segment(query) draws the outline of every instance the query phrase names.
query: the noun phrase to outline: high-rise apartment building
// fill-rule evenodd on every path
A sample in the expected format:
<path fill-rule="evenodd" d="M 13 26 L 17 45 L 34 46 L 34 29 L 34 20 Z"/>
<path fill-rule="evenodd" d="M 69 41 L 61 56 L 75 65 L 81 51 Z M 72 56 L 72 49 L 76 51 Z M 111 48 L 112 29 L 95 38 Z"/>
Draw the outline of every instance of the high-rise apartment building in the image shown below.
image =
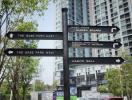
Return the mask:
<path fill-rule="evenodd" d="M 66 6 L 69 10 L 68 11 L 68 21 L 69 25 L 78 25 L 76 24 L 83 25 L 89 25 L 108 26 L 112 26 L 110 25 L 116 26 L 120 28 L 120 31 L 116 33 L 112 34 L 89 34 L 85 33 L 82 35 L 74 33 L 69 33 L 69 40 L 80 40 L 85 41 L 89 40 L 94 41 L 118 41 L 122 43 L 122 47 L 121 48 L 116 50 L 112 49 L 92 49 L 92 50 L 88 48 L 86 49 L 72 49 L 70 48 L 69 52 L 69 56 L 76 57 L 87 57 L 91 56 L 96 57 L 112 57 L 119 56 L 119 54 L 125 51 L 127 54 L 132 55 L 132 0 L 56 0 L 56 31 L 62 31 L 61 18 L 61 8 Z M 116 67 L 113 65 L 79 65 L 77 66 L 71 66 L 70 69 L 72 72 L 72 76 L 76 76 L 79 85 L 83 84 L 84 85 L 92 85 L 90 84 L 97 85 L 98 80 L 103 83 L 106 83 L 103 79 L 104 74 L 103 74 L 106 70 L 108 68 Z M 58 81 L 60 77 L 63 69 L 62 64 L 62 60 L 58 59 L 56 59 L 56 66 L 55 73 L 54 77 L 57 78 L 57 73 L 58 75 Z M 62 48 L 62 43 L 61 43 L 57 41 L 56 44 L 57 44 L 57 48 Z"/>
<path fill-rule="evenodd" d="M 108 25 L 118 26 L 120 29 L 120 31 L 116 33 L 111 35 L 103 34 L 94 35 L 94 38 L 92 38 L 93 40 L 106 41 L 104 40 L 111 41 L 118 41 L 122 43 L 122 48 L 113 52 L 114 51 L 110 49 L 108 50 L 102 50 L 98 49 L 96 52 L 97 56 L 111 56 L 120 55 L 118 54 L 125 51 L 127 54 L 132 55 L 132 0 L 89 0 L 89 9 L 93 9 L 91 10 L 90 11 L 90 18 L 91 22 L 93 25 L 104 26 L 110 26 Z"/>
<path fill-rule="evenodd" d="M 117 41 L 122 43 L 122 47 L 121 48 L 116 50 L 114 49 L 92 49 L 92 56 L 97 57 L 110 57 L 121 56 L 121 54 L 125 52 L 126 54 L 131 55 L 132 55 L 132 0 L 88 0 L 89 13 L 90 21 L 90 25 L 105 26 L 116 26 L 120 28 L 120 31 L 116 33 L 112 34 L 91 34 L 91 40 L 94 41 Z M 96 78 L 96 85 L 98 80 L 100 77 L 101 79 L 103 84 L 105 81 L 104 79 L 103 81 L 103 72 L 105 72 L 107 68 L 114 68 L 117 66 L 111 65 L 97 65 L 96 67 L 95 65 L 96 71 L 97 73 L 95 74 Z M 101 78 L 100 76 L 98 78 L 98 74 L 101 73 L 102 73 L 102 74 Z M 92 79 L 93 80 L 95 78 L 90 77 L 90 79 Z M 90 67 L 90 70 L 92 70 L 92 67 Z M 93 84 L 92 82 L 91 84 Z M 91 74 L 91 71 L 90 72 Z"/>

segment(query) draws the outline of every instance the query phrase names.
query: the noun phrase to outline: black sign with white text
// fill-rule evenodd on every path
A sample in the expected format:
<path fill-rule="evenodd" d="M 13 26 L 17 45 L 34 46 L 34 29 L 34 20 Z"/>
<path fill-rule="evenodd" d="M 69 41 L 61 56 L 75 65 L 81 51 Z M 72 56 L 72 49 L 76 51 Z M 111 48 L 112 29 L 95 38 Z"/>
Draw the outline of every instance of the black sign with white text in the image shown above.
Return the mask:
<path fill-rule="evenodd" d="M 24 39 L 27 40 L 25 39 L 36 40 L 62 40 L 63 38 L 63 33 L 61 32 L 9 32 L 5 35 L 10 39 Z"/>
<path fill-rule="evenodd" d="M 124 61 L 125 60 L 120 57 L 91 57 L 87 58 L 69 58 L 69 64 L 120 64 L 124 62 Z"/>
<path fill-rule="evenodd" d="M 86 32 L 91 33 L 107 33 L 105 34 L 111 33 L 115 33 L 119 31 L 119 28 L 115 26 L 85 26 L 73 25 L 69 25 L 68 28 L 68 32 L 69 32 L 73 33 L 71 32 L 79 33 L 88 33 Z"/>
<path fill-rule="evenodd" d="M 68 41 L 68 46 L 74 48 L 85 48 L 89 47 L 94 48 L 111 48 L 115 49 L 121 47 L 122 44 L 120 42 L 116 42 L 104 41 Z"/>
<path fill-rule="evenodd" d="M 6 55 L 11 56 L 63 56 L 63 49 L 7 49 L 4 51 Z"/>

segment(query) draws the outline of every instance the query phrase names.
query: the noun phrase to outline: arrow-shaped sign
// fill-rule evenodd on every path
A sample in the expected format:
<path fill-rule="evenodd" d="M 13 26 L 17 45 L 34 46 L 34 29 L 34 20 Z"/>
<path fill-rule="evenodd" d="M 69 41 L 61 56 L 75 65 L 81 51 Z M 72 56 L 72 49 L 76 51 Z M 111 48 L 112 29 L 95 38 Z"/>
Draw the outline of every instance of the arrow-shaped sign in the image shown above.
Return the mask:
<path fill-rule="evenodd" d="M 11 56 L 63 56 L 63 49 L 14 49 L 10 48 L 12 49 L 7 49 L 4 51 L 6 55 Z"/>
<path fill-rule="evenodd" d="M 120 47 L 121 47 L 122 44 L 119 42 L 103 41 L 68 41 L 68 46 L 74 48 L 84 48 L 88 47 L 95 48 L 112 48 L 116 49 Z"/>
<path fill-rule="evenodd" d="M 122 64 L 124 61 L 125 60 L 120 57 L 90 57 L 88 58 L 69 58 L 69 64 Z"/>
<path fill-rule="evenodd" d="M 61 32 L 9 32 L 5 35 L 10 39 L 23 39 L 38 40 L 62 40 L 63 38 L 63 33 Z"/>
<path fill-rule="evenodd" d="M 114 26 L 85 26 L 73 25 L 69 25 L 68 28 L 68 32 L 69 32 L 73 33 L 71 32 L 79 33 L 88 33 L 86 32 L 91 33 L 107 33 L 105 34 L 111 33 L 115 33 L 119 31 L 120 29 L 118 27 Z"/>
<path fill-rule="evenodd" d="M 13 51 L 9 50 L 8 53 L 9 54 L 13 54 Z"/>

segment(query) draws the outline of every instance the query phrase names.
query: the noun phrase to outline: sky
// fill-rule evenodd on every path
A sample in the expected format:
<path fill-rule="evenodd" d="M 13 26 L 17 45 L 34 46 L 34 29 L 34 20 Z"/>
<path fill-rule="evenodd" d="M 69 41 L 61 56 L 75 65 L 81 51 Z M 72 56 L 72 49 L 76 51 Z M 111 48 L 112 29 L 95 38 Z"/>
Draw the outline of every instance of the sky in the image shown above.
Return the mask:
<path fill-rule="evenodd" d="M 38 26 L 38 31 L 41 32 L 55 32 L 55 6 L 51 1 L 48 6 L 48 8 L 45 12 L 45 15 L 43 17 L 39 17 L 35 18 L 37 20 Z M 53 72 L 55 64 L 54 59 L 56 58 L 52 57 L 41 57 L 40 64 L 40 68 L 41 66 L 39 76 L 37 79 L 39 79 L 43 81 L 44 81 L 45 84 L 50 84 L 50 86 L 53 82 Z M 55 48 L 55 40 L 40 40 L 38 46 L 38 48 L 48 49 L 52 49 Z"/>

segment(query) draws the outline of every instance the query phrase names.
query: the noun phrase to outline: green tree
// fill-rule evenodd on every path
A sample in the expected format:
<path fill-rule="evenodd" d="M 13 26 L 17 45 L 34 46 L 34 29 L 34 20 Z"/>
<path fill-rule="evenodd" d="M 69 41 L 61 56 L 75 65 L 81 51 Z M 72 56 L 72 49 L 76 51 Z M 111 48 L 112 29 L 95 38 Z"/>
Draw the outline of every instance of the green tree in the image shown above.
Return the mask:
<path fill-rule="evenodd" d="M 30 18 L 33 23 L 32 15 L 40 15 L 38 16 L 44 15 L 44 10 L 48 9 L 47 8 L 48 2 L 50 1 L 46 0 L 1 0 L 2 6 L 1 4 L 0 15 L 0 43 L 4 44 L 3 45 L 0 49 L 0 60 L 1 58 L 0 63 L 0 85 L 1 85 L 5 77 L 9 75 L 6 72 L 6 67 L 9 61 L 10 59 L 11 61 L 11 57 L 7 57 L 3 52 L 6 48 L 9 45 L 6 43 L 9 43 L 7 38 L 4 38 L 4 35 L 9 31 L 14 31 L 16 30 L 16 26 L 17 26 L 25 20 L 25 19 L 30 17 Z M 21 28 L 23 31 L 22 27 Z M 28 32 L 28 29 L 27 30 Z"/>
<path fill-rule="evenodd" d="M 28 87 L 30 87 L 30 83 L 33 78 L 35 75 L 36 73 L 37 75 L 38 67 L 39 59 L 36 59 L 32 57 L 26 57 L 21 59 L 25 59 L 23 61 L 23 63 L 21 71 L 20 80 L 21 84 L 20 82 L 21 86 L 22 97 L 23 99 L 21 100 L 25 100 L 26 99 L 26 95 L 29 91 L 28 92 Z"/>
<path fill-rule="evenodd" d="M 58 85 L 58 81 L 53 81 L 52 88 L 53 90 L 56 89 L 57 85 Z"/>
<path fill-rule="evenodd" d="M 123 95 L 127 95 L 128 100 L 131 100 L 132 98 L 132 83 L 131 85 L 132 81 L 132 56 L 124 55 L 123 56 L 124 60 L 125 58 L 126 63 L 122 64 L 121 67 L 121 72 L 123 79 L 122 80 L 122 84 L 124 89 L 123 93 L 125 94 Z"/>
<path fill-rule="evenodd" d="M 45 87 L 44 81 L 43 83 L 41 80 L 35 80 L 35 82 L 32 86 L 33 90 L 38 91 L 44 91 Z"/>
<path fill-rule="evenodd" d="M 35 81 L 32 85 L 32 91 L 52 91 L 53 90 L 53 86 L 51 85 L 45 84 L 43 81 L 39 80 L 35 80 Z"/>
<path fill-rule="evenodd" d="M 41 14 L 39 15 L 43 14 L 43 10 L 46 9 L 47 9 L 48 0 L 40 0 L 42 1 L 38 0 L 2 0 L 2 7 L 1 12 L 4 12 L 6 10 L 11 11 L 11 13 L 17 14 L 30 15 L 34 14 L 35 11 L 36 13 L 37 14 Z"/>
<path fill-rule="evenodd" d="M 108 86 L 106 85 L 99 85 L 98 87 L 98 91 L 101 93 L 108 93 Z"/>
<path fill-rule="evenodd" d="M 28 57 L 21 57 L 17 56 L 19 57 L 11 57 L 10 64 L 9 62 L 10 66 L 8 69 L 9 73 L 10 72 L 7 78 L 8 81 L 10 85 L 10 87 L 12 91 L 12 99 L 15 100 L 22 100 L 20 99 L 24 100 L 26 99 L 26 95 L 28 92 L 28 88 L 30 85 L 30 83 L 33 77 L 34 77 L 38 70 L 39 59 L 38 58 Z M 37 41 L 34 40 L 28 41 L 28 45 L 25 40 L 18 40 L 14 41 L 14 42 L 11 40 L 7 42 L 13 42 L 12 44 L 12 47 L 19 48 L 36 48 L 37 46 Z M 19 31 L 36 31 L 37 28 L 36 24 L 35 24 L 31 22 L 23 22 L 25 21 L 21 22 L 22 23 L 18 25 L 15 29 Z"/>
<path fill-rule="evenodd" d="M 24 45 L 23 47 L 33 47 L 38 44 L 35 42 L 37 41 L 32 41 L 32 45 L 29 46 L 29 45 L 24 44 L 24 41 L 19 41 L 21 40 L 14 42 L 16 43 L 9 41 L 8 43 L 8 39 L 3 36 L 4 35 L 9 31 L 25 31 L 34 31 L 37 29 L 32 29 L 33 24 L 32 15 L 39 15 L 39 16 L 44 14 L 44 10 L 48 9 L 47 8 L 48 0 L 2 0 L 2 6 L 0 10 L 0 43 L 4 44 L 3 45 L 3 46 L 0 50 L 0 86 L 5 78 L 7 77 L 9 83 L 12 90 L 15 89 L 13 94 L 14 94 L 13 96 L 17 95 L 19 92 L 20 84 L 17 84 L 22 78 L 21 74 L 17 74 L 21 71 L 23 71 L 19 68 L 24 65 L 20 63 L 23 62 L 25 62 L 20 58 L 22 57 L 16 57 L 18 58 L 12 57 L 7 57 L 3 52 L 6 48 L 7 47 L 22 47 L 22 45 Z M 22 22 L 29 16 L 32 22 L 28 23 L 24 23 Z M 30 78 L 27 78 L 23 77 L 23 79 L 28 79 L 28 83 L 31 78 L 32 74 L 27 76 L 30 76 Z M 12 73 L 8 73 L 9 70 Z M 16 26 L 20 26 L 21 27 L 16 27 Z M 25 26 L 27 27 L 25 30 Z M 16 96 L 19 97 L 19 96 L 20 95 Z M 7 27 L 2 27 L 5 26 Z M 8 72 L 7 70 L 8 67 Z M 32 70 L 31 73 L 33 72 Z M 21 24 L 23 23 L 23 25 Z M 34 25 L 36 25 L 35 23 Z M 32 69 L 31 67 L 30 69 Z M 13 61 L 14 60 L 16 61 Z"/>
<path fill-rule="evenodd" d="M 127 96 L 128 100 L 131 100 L 132 98 L 132 83 L 131 85 L 132 81 L 132 56 L 126 55 L 124 52 L 122 56 L 125 60 L 125 63 L 124 63 L 119 67 L 116 69 L 110 69 L 106 72 L 105 77 L 105 78 L 108 82 L 108 88 L 109 92 L 114 93 L 112 94 L 119 96 L 117 95 L 121 96 L 122 95 Z"/>
<path fill-rule="evenodd" d="M 108 70 L 107 71 L 105 75 L 105 79 L 107 80 L 108 84 L 108 89 L 110 93 L 112 93 L 117 96 L 121 96 L 122 94 L 122 90 L 121 79 L 122 81 L 120 71 L 119 69 L 110 69 Z"/>
<path fill-rule="evenodd" d="M 9 100 L 10 94 L 10 89 L 9 85 L 7 81 L 4 81 L 1 87 L 0 86 L 0 91 L 2 94 L 2 98 L 5 100 Z"/>

